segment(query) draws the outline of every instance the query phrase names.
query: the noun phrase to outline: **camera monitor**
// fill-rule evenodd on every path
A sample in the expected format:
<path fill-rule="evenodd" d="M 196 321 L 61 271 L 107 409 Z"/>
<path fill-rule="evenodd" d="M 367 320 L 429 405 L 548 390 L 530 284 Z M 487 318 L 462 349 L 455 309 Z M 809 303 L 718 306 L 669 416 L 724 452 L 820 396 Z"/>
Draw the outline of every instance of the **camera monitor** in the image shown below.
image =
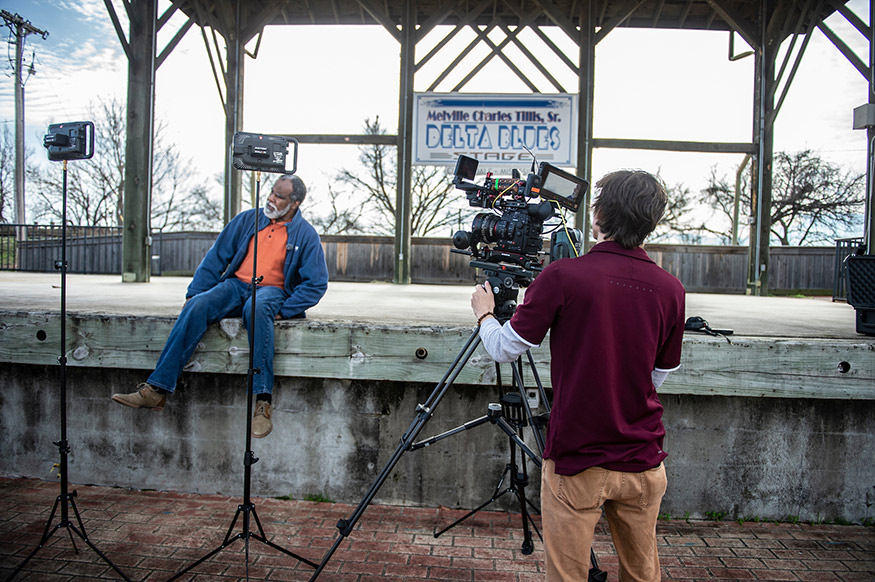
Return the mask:
<path fill-rule="evenodd" d="M 292 174 L 296 173 L 298 143 L 296 139 L 285 136 L 238 132 L 234 136 L 232 146 L 232 161 L 233 167 L 239 170 L 261 171 L 273 173 Z M 293 154 L 289 162 L 288 153 L 289 142 L 294 143 Z"/>
<path fill-rule="evenodd" d="M 464 155 L 459 155 L 454 173 L 456 181 L 464 180 L 468 181 L 472 181 L 474 180 L 479 163 L 477 159 Z"/>
<path fill-rule="evenodd" d="M 589 185 L 587 181 L 573 175 L 547 163 L 542 163 L 540 175 L 540 196 L 549 200 L 554 200 L 561 206 L 574 212 L 578 210 Z"/>
<path fill-rule="evenodd" d="M 48 151 L 48 160 L 55 161 L 90 159 L 94 153 L 94 127 L 93 122 L 69 122 L 49 125 L 48 132 L 44 137 L 44 146 Z"/>

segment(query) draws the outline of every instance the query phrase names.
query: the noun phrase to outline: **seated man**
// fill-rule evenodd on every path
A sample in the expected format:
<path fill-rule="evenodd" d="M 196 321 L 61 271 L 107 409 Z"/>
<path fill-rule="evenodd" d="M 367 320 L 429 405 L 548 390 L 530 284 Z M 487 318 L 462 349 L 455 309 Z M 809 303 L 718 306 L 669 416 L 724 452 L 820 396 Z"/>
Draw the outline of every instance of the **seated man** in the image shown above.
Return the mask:
<path fill-rule="evenodd" d="M 153 373 L 134 393 L 113 395 L 112 400 L 129 407 L 162 410 L 167 394 L 173 394 L 179 376 L 209 325 L 227 317 L 242 317 L 250 338 L 250 346 L 253 350 L 253 366 L 261 372 L 253 375 L 253 391 L 257 396 L 251 436 L 262 439 L 271 432 L 271 397 L 273 384 L 274 320 L 305 317 L 305 310 L 317 304 L 327 290 L 328 272 L 319 236 L 298 210 L 306 195 L 306 187 L 298 176 L 284 175 L 277 179 L 263 209 L 252 209 L 235 216 L 223 230 L 198 267 L 187 291 L 185 304 L 171 332 Z M 258 213 L 258 243 L 257 270 L 262 279 L 257 288 L 255 326 L 251 320 L 251 284 L 254 260 L 253 213 Z"/>

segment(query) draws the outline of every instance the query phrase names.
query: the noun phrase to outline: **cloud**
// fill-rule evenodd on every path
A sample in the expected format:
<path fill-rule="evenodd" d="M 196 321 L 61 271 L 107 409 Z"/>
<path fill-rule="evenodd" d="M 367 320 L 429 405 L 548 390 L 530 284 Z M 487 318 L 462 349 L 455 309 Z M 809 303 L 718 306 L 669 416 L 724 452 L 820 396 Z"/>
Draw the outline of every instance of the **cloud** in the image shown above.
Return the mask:
<path fill-rule="evenodd" d="M 79 15 L 81 19 L 92 25 L 96 24 L 102 27 L 112 28 L 111 22 L 105 5 L 102 0 L 53 0 L 53 4 L 56 9 L 72 12 Z M 116 13 L 120 20 L 124 29 L 127 29 L 128 22 L 126 13 L 123 7 L 118 6 L 117 2 L 110 2 L 116 7 Z"/>

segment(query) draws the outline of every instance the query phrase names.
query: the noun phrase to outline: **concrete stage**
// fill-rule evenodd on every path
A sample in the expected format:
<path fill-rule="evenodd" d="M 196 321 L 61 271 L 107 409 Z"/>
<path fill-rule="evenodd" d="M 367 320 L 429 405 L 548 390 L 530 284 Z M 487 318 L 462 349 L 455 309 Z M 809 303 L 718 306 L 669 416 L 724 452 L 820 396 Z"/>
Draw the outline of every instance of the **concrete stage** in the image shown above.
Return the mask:
<path fill-rule="evenodd" d="M 805 339 L 833 339 L 875 341 L 855 332 L 855 311 L 851 306 L 825 297 L 809 298 L 770 297 L 716 294 L 687 294 L 687 316 L 702 316 L 715 328 L 733 329 L 737 336 Z M 469 303 L 471 290 L 469 286 L 415 285 L 400 286 L 386 283 L 355 283 L 331 282 L 323 301 L 308 312 L 308 318 L 315 321 L 457 327 L 474 325 Z M 147 316 L 176 316 L 181 308 L 190 277 L 154 277 L 150 283 L 122 283 L 119 276 L 99 275 L 67 275 L 67 309 L 68 313 Z M 13 272 L 0 272 L 0 312 L 58 312 L 60 300 L 60 276 L 56 274 Z"/>
<path fill-rule="evenodd" d="M 681 369 L 671 374 L 659 393 L 664 406 L 670 487 L 662 510 L 677 516 L 724 512 L 730 517 L 872 520 L 875 437 L 875 338 L 856 334 L 852 307 L 829 299 L 690 294 L 687 298 L 687 315 L 705 317 L 714 328 L 733 329 L 732 341 L 699 333 L 685 334 Z M 261 459 L 254 474 L 253 495 L 317 495 L 347 503 L 359 501 L 386 462 L 473 330 L 469 287 L 335 282 L 307 319 L 277 322 L 273 433 L 252 446 Z M 67 280 L 67 344 L 70 430 L 75 450 L 70 477 L 80 483 L 200 493 L 233 493 L 239 490 L 239 458 L 245 415 L 248 344 L 239 319 L 224 320 L 207 331 L 163 414 L 112 405 L 110 394 L 131 391 L 152 370 L 182 303 L 189 278 L 156 277 L 148 284 L 121 283 L 119 276 L 68 275 Z M 5 446 L 0 475 L 44 478 L 57 455 L 58 383 L 60 274 L 5 272 L 0 273 L 0 437 Z M 483 502 L 507 461 L 508 436 L 487 424 L 420 451 L 408 451 L 377 494 L 378 503 L 471 508 Z M 480 417 L 496 399 L 496 367 L 478 346 L 419 437 L 426 438 Z M 549 395 L 549 349 L 532 349 L 533 360 Z M 531 497 L 537 499 L 537 469 L 531 466 Z M 525 366 L 527 393 L 534 383 Z M 534 449 L 532 433 L 526 428 L 525 440 Z M 502 374 L 506 391 L 510 376 L 505 368 Z"/>

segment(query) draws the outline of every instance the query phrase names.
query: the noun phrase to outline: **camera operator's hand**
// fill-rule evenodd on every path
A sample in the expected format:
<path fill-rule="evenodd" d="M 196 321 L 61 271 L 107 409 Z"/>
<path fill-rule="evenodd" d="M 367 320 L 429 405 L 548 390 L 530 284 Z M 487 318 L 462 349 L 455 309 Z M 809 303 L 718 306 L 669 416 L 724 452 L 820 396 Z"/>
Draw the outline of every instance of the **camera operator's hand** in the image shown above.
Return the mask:
<path fill-rule="evenodd" d="M 491 289 L 486 285 L 477 285 L 475 288 L 471 298 L 471 304 L 474 315 L 477 319 L 479 324 L 482 319 L 488 315 L 492 315 L 495 305 L 495 300 Z"/>

